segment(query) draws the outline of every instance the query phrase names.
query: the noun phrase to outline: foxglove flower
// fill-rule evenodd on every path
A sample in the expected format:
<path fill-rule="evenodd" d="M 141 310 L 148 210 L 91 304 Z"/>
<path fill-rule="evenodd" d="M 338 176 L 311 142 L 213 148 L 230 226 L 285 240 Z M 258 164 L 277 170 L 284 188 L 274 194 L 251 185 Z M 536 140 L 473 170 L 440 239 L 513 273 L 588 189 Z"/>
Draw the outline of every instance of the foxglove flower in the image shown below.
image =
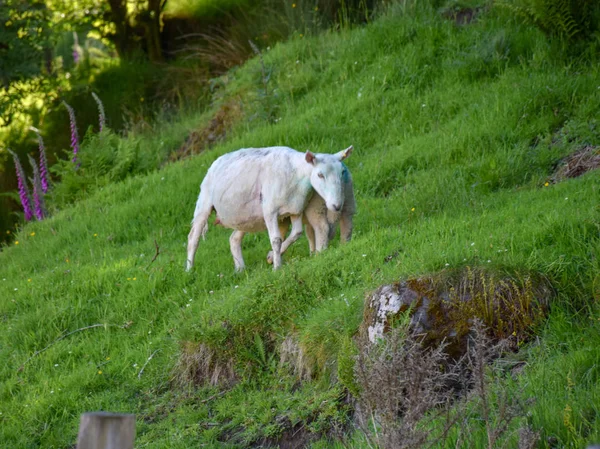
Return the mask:
<path fill-rule="evenodd" d="M 20 199 L 23 207 L 25 220 L 27 221 L 31 221 L 33 217 L 33 213 L 31 207 L 31 203 L 29 190 L 26 181 L 25 173 L 20 163 L 18 156 L 13 152 L 9 150 L 13 158 L 15 166 L 17 178 L 19 194 Z"/>
<path fill-rule="evenodd" d="M 36 162 L 33 157 L 28 155 L 29 161 L 33 170 L 33 178 L 32 182 L 33 186 L 33 194 L 34 212 L 37 220 L 43 220 L 46 215 L 45 203 L 44 202 L 42 187 L 40 173 Z"/>
<path fill-rule="evenodd" d="M 46 154 L 45 147 L 41 134 L 38 129 L 34 127 L 30 127 L 36 134 L 38 138 L 39 151 L 40 157 L 39 168 L 40 180 L 42 191 L 44 194 L 48 192 L 49 188 L 49 174 L 47 158 Z"/>
<path fill-rule="evenodd" d="M 105 124 L 105 118 L 106 120 L 105 114 L 104 107 L 102 102 L 96 93 L 92 92 L 92 95 L 98 106 L 99 116 L 99 131 L 102 132 Z"/>
<path fill-rule="evenodd" d="M 80 56 L 79 49 L 80 49 L 77 32 L 73 32 L 74 42 L 72 49 L 72 54 L 75 65 L 79 64 Z"/>
<path fill-rule="evenodd" d="M 73 155 L 72 162 L 77 164 L 77 155 L 79 151 L 79 139 L 76 122 L 75 114 L 73 108 L 64 101 L 63 103 L 67 109 L 69 114 L 71 135 L 71 147 L 73 151 Z M 79 167 L 79 164 L 76 165 Z"/>

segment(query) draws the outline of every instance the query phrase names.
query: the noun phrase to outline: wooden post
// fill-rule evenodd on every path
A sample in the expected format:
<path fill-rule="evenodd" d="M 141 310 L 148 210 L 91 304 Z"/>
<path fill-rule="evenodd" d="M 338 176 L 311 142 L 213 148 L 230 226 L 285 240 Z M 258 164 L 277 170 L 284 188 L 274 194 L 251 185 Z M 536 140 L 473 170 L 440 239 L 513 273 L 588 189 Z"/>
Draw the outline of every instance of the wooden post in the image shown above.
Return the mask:
<path fill-rule="evenodd" d="M 135 436 L 135 415 L 131 414 L 118 414 L 103 412 L 82 413 L 81 417 L 77 445 L 77 449 L 133 449 Z"/>

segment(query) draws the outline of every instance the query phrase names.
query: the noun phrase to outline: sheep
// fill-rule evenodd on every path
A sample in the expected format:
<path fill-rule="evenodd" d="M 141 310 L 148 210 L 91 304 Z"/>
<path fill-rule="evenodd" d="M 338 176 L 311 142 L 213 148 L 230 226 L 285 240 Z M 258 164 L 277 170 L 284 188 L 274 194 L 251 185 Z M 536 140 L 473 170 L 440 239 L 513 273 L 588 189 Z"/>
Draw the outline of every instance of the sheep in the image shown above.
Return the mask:
<path fill-rule="evenodd" d="M 320 252 L 327 248 L 330 241 L 334 238 L 338 221 L 340 225 L 340 238 L 343 244 L 351 240 L 353 227 L 353 216 L 356 212 L 356 204 L 354 195 L 352 179 L 350 173 L 346 167 L 343 180 L 344 204 L 340 212 L 333 212 L 327 209 L 325 201 L 318 193 L 315 193 L 304 211 L 303 220 L 309 245 L 310 253 Z M 284 220 L 280 226 L 281 236 L 286 235 L 290 224 L 289 220 Z M 266 259 L 270 265 L 273 261 L 273 252 L 269 251 Z"/>
<path fill-rule="evenodd" d="M 281 265 L 281 254 L 302 235 L 302 216 L 315 191 L 321 197 L 327 210 L 335 213 L 342 211 L 345 199 L 343 182 L 348 176 L 347 168 L 341 162 L 351 154 L 353 146 L 334 154 L 313 153 L 309 151 L 302 153 L 287 147 L 247 148 L 223 155 L 212 164 L 202 182 L 188 239 L 186 270 L 191 271 L 200 236 L 204 237 L 208 229 L 208 219 L 214 209 L 217 215 L 217 223 L 234 230 L 229 239 L 236 272 L 242 271 L 245 267 L 241 249 L 241 243 L 244 235 L 249 232 L 256 232 L 267 229 L 273 252 L 273 269 L 277 270 Z M 282 223 L 289 216 L 292 227 L 289 237 L 282 242 Z"/>

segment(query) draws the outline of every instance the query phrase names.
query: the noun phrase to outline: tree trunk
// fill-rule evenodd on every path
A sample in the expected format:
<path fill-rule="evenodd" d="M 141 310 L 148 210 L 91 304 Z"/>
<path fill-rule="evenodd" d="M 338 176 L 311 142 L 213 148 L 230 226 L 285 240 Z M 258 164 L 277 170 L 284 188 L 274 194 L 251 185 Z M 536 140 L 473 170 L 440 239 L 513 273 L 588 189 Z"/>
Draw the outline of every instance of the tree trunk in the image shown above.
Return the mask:
<path fill-rule="evenodd" d="M 148 0 L 148 9 L 141 14 L 140 13 L 139 19 L 143 26 L 147 52 L 150 62 L 163 62 L 163 55 L 161 41 L 160 16 L 162 8 L 165 2 L 164 0 Z"/>
<path fill-rule="evenodd" d="M 115 45 L 118 54 L 121 58 L 126 59 L 130 57 L 135 47 L 133 30 L 128 21 L 126 0 L 108 0 L 111 12 L 111 20 L 115 25 L 116 31 L 112 39 Z"/>

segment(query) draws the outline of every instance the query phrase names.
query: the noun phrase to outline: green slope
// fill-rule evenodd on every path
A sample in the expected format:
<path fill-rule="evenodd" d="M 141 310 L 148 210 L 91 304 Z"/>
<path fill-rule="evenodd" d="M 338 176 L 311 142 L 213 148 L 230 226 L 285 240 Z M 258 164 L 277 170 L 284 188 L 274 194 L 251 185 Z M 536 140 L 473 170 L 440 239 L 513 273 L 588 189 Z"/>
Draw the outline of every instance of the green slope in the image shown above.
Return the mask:
<path fill-rule="evenodd" d="M 524 421 L 543 432 L 542 445 L 577 447 L 599 438 L 600 312 L 597 306 L 600 245 L 599 172 L 545 186 L 560 159 L 585 145 L 599 145 L 598 113 L 600 102 L 599 66 L 587 60 L 562 62 L 541 34 L 491 10 L 467 26 L 457 26 L 426 5 L 415 8 L 396 6 L 376 22 L 363 28 L 290 41 L 264 53 L 264 63 L 271 76 L 265 92 L 258 58 L 228 76 L 219 93 L 221 101 L 240 101 L 244 115 L 227 141 L 199 156 L 104 187 L 43 222 L 25 226 L 13 244 L 0 252 L 0 387 L 0 442 L 3 447 L 66 448 L 74 444 L 80 412 L 100 409 L 138 414 L 137 448 L 241 447 L 275 441 L 286 427 L 303 425 L 318 438 L 313 447 L 329 447 L 336 429 L 353 434 L 343 389 L 336 379 L 336 359 L 361 322 L 364 295 L 386 281 L 469 265 L 500 271 L 537 272 L 547 276 L 557 293 L 547 323 L 538 330 L 540 339 L 521 349 L 527 365 L 517 382 L 536 401 Z M 184 273 L 185 245 L 199 184 L 211 162 L 223 153 L 243 147 L 281 145 L 332 153 L 353 144 L 356 148 L 348 163 L 354 178 L 358 205 L 353 242 L 341 248 L 336 244 L 318 257 L 309 257 L 305 238 L 296 243 L 285 257 L 283 270 L 273 273 L 265 261 L 269 246 L 266 234 L 248 235 L 244 242 L 247 272 L 235 275 L 225 228 L 212 227 L 199 249 L 194 273 Z M 185 362 L 199 346 L 217 362 L 234 368 L 237 383 L 215 387 L 185 383 Z M 294 339 L 306 354 L 301 368 L 313 372 L 309 381 L 279 363 L 285 338 Z M 158 138 L 139 151 L 158 155 L 162 147 Z M 361 446 L 359 433 L 347 444 Z"/>

